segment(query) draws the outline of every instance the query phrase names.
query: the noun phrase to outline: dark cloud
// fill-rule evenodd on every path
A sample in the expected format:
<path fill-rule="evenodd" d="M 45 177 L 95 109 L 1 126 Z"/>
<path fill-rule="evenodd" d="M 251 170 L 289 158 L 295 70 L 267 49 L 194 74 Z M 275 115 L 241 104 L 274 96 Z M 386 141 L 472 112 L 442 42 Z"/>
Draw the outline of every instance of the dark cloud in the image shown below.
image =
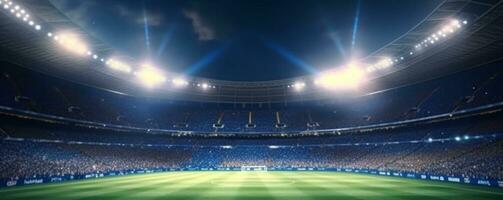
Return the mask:
<path fill-rule="evenodd" d="M 194 11 L 190 11 L 186 10 L 184 13 L 185 17 L 186 17 L 191 20 L 194 31 L 198 36 L 198 39 L 202 41 L 207 41 L 216 39 L 216 33 L 214 29 L 204 20 L 198 12 Z"/>

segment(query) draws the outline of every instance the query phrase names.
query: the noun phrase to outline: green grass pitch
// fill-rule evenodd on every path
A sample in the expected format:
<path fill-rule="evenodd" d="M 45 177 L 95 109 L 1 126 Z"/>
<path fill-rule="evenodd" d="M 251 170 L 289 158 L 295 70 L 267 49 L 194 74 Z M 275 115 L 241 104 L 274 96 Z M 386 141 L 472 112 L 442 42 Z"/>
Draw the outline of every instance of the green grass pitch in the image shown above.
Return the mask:
<path fill-rule="evenodd" d="M 0 200 L 7 200 L 36 200 L 86 200 L 90 199 L 105 200 L 137 200 L 141 199 L 152 200 L 186 200 L 190 199 L 243 200 L 261 199 L 272 200 L 359 200 L 367 199 L 372 200 L 418 199 L 425 200 L 437 199 L 442 200 L 468 200 L 503 199 L 503 189 L 480 187 L 449 183 L 444 183 L 388 177 L 330 172 L 169 172 L 153 174 L 136 175 L 69 182 L 16 187 L 0 190 Z"/>

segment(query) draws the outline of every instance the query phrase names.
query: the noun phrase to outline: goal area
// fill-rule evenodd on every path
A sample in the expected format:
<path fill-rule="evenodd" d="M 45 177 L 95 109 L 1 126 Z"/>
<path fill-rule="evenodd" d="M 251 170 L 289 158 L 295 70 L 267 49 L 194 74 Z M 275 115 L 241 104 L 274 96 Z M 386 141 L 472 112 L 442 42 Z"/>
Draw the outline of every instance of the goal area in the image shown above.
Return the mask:
<path fill-rule="evenodd" d="M 267 171 L 267 166 L 241 166 L 241 171 Z"/>

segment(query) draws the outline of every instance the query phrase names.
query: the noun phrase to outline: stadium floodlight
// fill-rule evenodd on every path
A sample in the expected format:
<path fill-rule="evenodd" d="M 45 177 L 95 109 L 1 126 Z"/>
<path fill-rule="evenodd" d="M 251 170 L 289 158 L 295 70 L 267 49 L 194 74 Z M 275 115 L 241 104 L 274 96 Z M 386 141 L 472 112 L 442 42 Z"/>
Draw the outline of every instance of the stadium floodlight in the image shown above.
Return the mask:
<path fill-rule="evenodd" d="M 164 76 L 162 71 L 152 66 L 147 64 L 143 64 L 141 69 L 140 70 L 135 72 L 135 76 L 139 79 L 142 84 L 150 88 L 157 86 L 162 83 L 166 82 L 166 77 Z"/>
<path fill-rule="evenodd" d="M 296 91 L 300 91 L 304 89 L 306 85 L 306 83 L 304 82 L 298 81 L 294 83 L 291 87 L 293 87 Z"/>
<path fill-rule="evenodd" d="M 109 59 L 106 63 L 110 68 L 115 70 L 127 73 L 130 73 L 132 70 L 131 66 L 127 64 L 126 63 L 116 59 Z"/>
<path fill-rule="evenodd" d="M 378 61 L 375 65 L 376 68 L 381 69 L 387 68 L 393 65 L 393 60 L 391 58 L 385 57 L 384 58 Z"/>
<path fill-rule="evenodd" d="M 315 79 L 315 84 L 324 88 L 332 90 L 346 90 L 351 89 L 353 90 L 358 88 L 363 81 L 365 72 L 358 67 L 354 66 L 350 66 L 341 70 L 335 71 L 331 71 L 323 73 Z"/>
<path fill-rule="evenodd" d="M 41 26 L 39 25 L 35 25 L 35 29 L 38 31 L 39 30 L 41 30 Z"/>
<path fill-rule="evenodd" d="M 270 149 L 277 149 L 281 147 L 275 145 L 271 145 L 267 147 Z"/>
<path fill-rule="evenodd" d="M 202 83 L 201 86 L 204 90 L 208 89 L 209 85 L 206 83 Z"/>
<path fill-rule="evenodd" d="M 54 39 L 58 41 L 58 45 L 59 44 L 66 50 L 79 55 L 85 55 L 88 50 L 88 48 L 86 44 L 82 41 L 80 39 L 77 35 L 69 33 L 61 33 L 54 37 Z"/>
<path fill-rule="evenodd" d="M 185 86 L 189 84 L 188 81 L 187 81 L 183 78 L 179 78 L 181 77 L 177 78 L 176 78 L 172 80 L 173 85 L 177 87 L 180 87 Z"/>
<path fill-rule="evenodd" d="M 461 141 L 461 137 L 457 136 L 455 138 L 456 141 Z"/>
<path fill-rule="evenodd" d="M 454 18 L 451 22 L 451 26 L 459 27 L 460 25 L 460 24 L 459 20 L 455 19 Z"/>

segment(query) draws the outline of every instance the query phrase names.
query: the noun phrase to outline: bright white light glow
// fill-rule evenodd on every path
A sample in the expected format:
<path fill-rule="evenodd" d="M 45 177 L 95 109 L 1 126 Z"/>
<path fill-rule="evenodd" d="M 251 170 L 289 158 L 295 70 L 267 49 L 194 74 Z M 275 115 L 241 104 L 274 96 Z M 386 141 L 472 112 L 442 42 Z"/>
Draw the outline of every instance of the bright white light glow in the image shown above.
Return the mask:
<path fill-rule="evenodd" d="M 382 69 L 387 68 L 393 65 L 393 62 L 391 58 L 386 58 L 388 57 L 384 58 L 377 62 L 376 65 L 377 68 Z"/>
<path fill-rule="evenodd" d="M 81 55 L 85 55 L 85 54 L 88 50 L 88 48 L 86 44 L 82 41 L 81 41 L 77 35 L 69 33 L 62 33 L 55 36 L 55 40 L 59 41 L 58 42 L 64 49 L 76 54 Z"/>
<path fill-rule="evenodd" d="M 41 26 L 40 25 L 36 25 L 35 28 L 36 30 L 40 30 L 41 28 Z"/>
<path fill-rule="evenodd" d="M 185 79 L 181 78 L 174 78 L 176 79 L 172 80 L 172 82 L 176 87 L 180 87 L 188 85 L 188 83 Z"/>
<path fill-rule="evenodd" d="M 295 82 L 292 86 L 296 91 L 300 91 L 304 89 L 306 85 L 304 82 Z"/>
<path fill-rule="evenodd" d="M 140 80 L 142 84 L 150 88 L 158 85 L 166 81 L 165 77 L 161 71 L 155 68 L 145 64 L 146 65 L 142 65 L 142 69 L 141 69 L 135 73 L 136 77 Z"/>
<path fill-rule="evenodd" d="M 364 80 L 365 73 L 358 67 L 352 66 L 354 67 L 348 67 L 341 70 L 326 72 L 322 74 L 315 80 L 315 84 L 324 88 L 334 90 L 338 90 L 357 89 L 361 85 Z"/>
<path fill-rule="evenodd" d="M 208 90 L 209 85 L 207 83 L 203 83 L 202 85 L 201 83 L 201 87 L 206 90 L 207 88 Z"/>
<path fill-rule="evenodd" d="M 111 59 L 106 62 L 107 66 L 108 66 L 113 69 L 116 70 L 128 73 L 130 73 L 132 69 L 131 66 L 121 61 L 115 59 Z"/>

